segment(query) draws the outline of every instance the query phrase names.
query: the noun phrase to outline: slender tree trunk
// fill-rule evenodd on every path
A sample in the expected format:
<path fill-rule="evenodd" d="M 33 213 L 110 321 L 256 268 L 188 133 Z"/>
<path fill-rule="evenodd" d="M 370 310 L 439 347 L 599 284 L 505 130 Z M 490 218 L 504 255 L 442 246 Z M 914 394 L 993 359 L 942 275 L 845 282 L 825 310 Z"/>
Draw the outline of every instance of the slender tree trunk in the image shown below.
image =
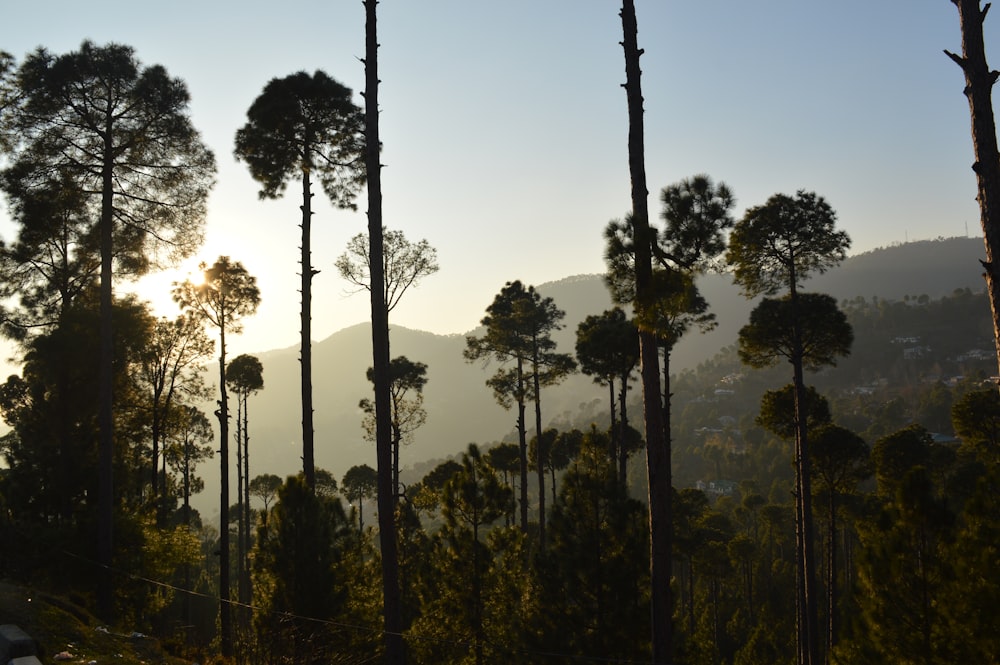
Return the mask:
<path fill-rule="evenodd" d="M 303 447 L 303 471 L 306 483 L 311 489 L 315 490 L 314 425 L 313 418 L 311 332 L 311 290 L 312 278 L 318 272 L 311 265 L 311 202 L 312 196 L 309 170 L 304 170 L 302 180 L 301 261 L 301 339 L 300 337 L 302 427 Z"/>
<path fill-rule="evenodd" d="M 523 371 L 523 359 L 517 358 L 517 395 L 518 416 L 517 425 L 519 440 L 520 482 L 520 515 L 522 532 L 527 533 L 528 527 L 528 449 L 526 435 Z"/>
<path fill-rule="evenodd" d="M 796 426 L 796 444 L 797 494 L 801 556 L 802 641 L 804 649 L 804 665 L 818 665 L 820 661 L 819 653 L 820 635 L 818 614 L 819 600 L 816 590 L 816 574 L 811 482 L 811 466 L 808 442 L 808 425 L 805 406 L 806 392 L 802 361 L 803 354 L 801 329 L 798 316 L 796 278 L 793 271 L 790 282 L 790 294 L 793 316 L 793 385 L 795 393 L 794 406 Z"/>
<path fill-rule="evenodd" d="M 235 442 L 236 446 L 237 478 L 237 497 L 236 501 L 237 521 L 237 568 L 236 572 L 237 582 L 237 596 L 240 603 L 244 603 L 248 600 L 245 597 L 243 562 L 245 557 L 245 536 L 243 515 L 244 511 L 243 500 L 243 490 L 246 477 L 243 465 L 243 420 L 244 396 L 241 390 L 236 390 L 235 395 L 237 405 Z"/>
<path fill-rule="evenodd" d="M 190 531 L 191 518 L 190 495 L 190 444 L 186 434 L 185 436 L 184 445 L 183 488 L 183 522 L 186 529 Z M 183 593 L 183 615 L 186 627 L 191 625 L 191 593 Z M 191 563 L 184 562 L 184 589 L 189 592 L 193 590 L 191 583 Z M 188 641 L 191 634 L 187 634 Z"/>
<path fill-rule="evenodd" d="M 688 608 L 688 625 L 689 635 L 694 635 L 696 629 L 694 599 L 694 583 L 693 556 L 688 556 L 687 575 L 688 599 L 687 610 Z"/>
<path fill-rule="evenodd" d="M 102 208 L 100 226 L 101 277 L 100 292 L 100 359 L 98 401 L 99 450 L 98 457 L 98 561 L 101 566 L 98 589 L 98 612 L 103 619 L 110 621 L 114 619 L 113 539 L 114 497 L 113 463 L 114 457 L 113 399 L 114 336 L 112 311 L 113 305 L 112 267 L 113 263 L 113 186 L 112 137 L 113 119 L 109 116 L 106 121 L 105 133 L 104 162 L 102 173 Z"/>
<path fill-rule="evenodd" d="M 614 379 L 608 381 L 609 397 L 609 404 L 611 424 L 610 427 L 610 437 L 611 439 L 609 449 L 610 460 L 613 466 L 617 463 L 619 452 L 624 445 L 624 432 L 620 431 L 618 427 L 615 398 Z"/>
<path fill-rule="evenodd" d="M 384 632 L 386 664 L 401 665 L 404 661 L 398 551 L 394 510 L 394 489 L 392 485 L 391 407 L 388 314 L 385 298 L 384 254 L 379 126 L 377 40 L 377 0 L 363 0 L 366 11 L 365 93 L 366 155 L 368 202 L 369 252 L 373 355 L 373 376 L 375 405 L 378 490 L 377 494 L 379 531 L 382 566 Z"/>
<path fill-rule="evenodd" d="M 399 479 L 399 460 L 401 440 L 401 433 L 393 417 L 391 441 L 392 453 L 392 479 L 394 506 L 398 506 L 401 490 Z"/>
<path fill-rule="evenodd" d="M 244 469 L 245 477 L 243 502 L 244 510 L 245 529 L 246 545 L 244 550 L 247 554 L 247 558 L 244 564 L 245 572 L 247 579 L 247 586 L 250 590 L 250 575 L 249 554 L 252 548 L 252 542 L 253 538 L 252 529 L 252 511 L 250 501 L 250 496 L 249 485 L 250 479 L 248 418 L 246 398 L 244 398 L 244 422 L 243 426 L 244 440 Z M 252 594 L 249 594 L 247 603 L 252 598 Z"/>
<path fill-rule="evenodd" d="M 222 655 L 227 658 L 231 658 L 233 654 L 233 634 L 231 609 L 230 572 L 229 503 L 229 470 L 228 466 L 229 454 L 229 429 L 228 398 L 225 381 L 225 359 L 226 355 L 225 336 L 226 321 L 220 318 L 220 350 L 219 363 L 220 397 L 216 413 L 220 426 L 220 580 L 219 585 L 220 607 L 220 644 Z"/>
<path fill-rule="evenodd" d="M 243 423 L 242 427 L 243 437 L 243 474 L 244 478 L 242 500 L 242 512 L 241 519 L 244 525 L 243 531 L 244 537 L 243 550 L 243 557 L 241 561 L 242 589 L 243 596 L 240 601 L 249 606 L 252 600 L 252 592 L 249 557 L 252 547 L 251 513 L 249 487 L 250 477 L 249 457 L 248 400 L 249 393 L 245 393 L 242 398 L 243 404 Z M 244 617 L 249 618 L 246 612 Z"/>
<path fill-rule="evenodd" d="M 545 513 L 546 508 L 545 483 L 546 454 L 543 443 L 542 421 L 540 401 L 540 393 L 541 383 L 539 375 L 540 368 L 537 356 L 537 342 L 533 341 L 534 347 L 533 372 L 534 408 L 536 439 L 536 461 L 539 498 L 539 548 L 544 552 L 546 544 Z"/>
<path fill-rule="evenodd" d="M 795 555 L 795 562 L 796 622 L 797 665 L 806 665 L 808 661 L 808 642 L 805 617 L 805 573 L 803 537 L 803 524 L 801 494 L 802 490 L 801 471 L 801 443 L 799 431 L 796 431 L 793 447 L 793 464 L 795 472 L 794 503 Z M 797 423 L 798 419 L 798 400 L 796 396 L 795 417 Z"/>
<path fill-rule="evenodd" d="M 160 508 L 159 493 L 159 470 L 161 427 L 160 399 L 162 391 L 158 388 L 154 388 L 154 392 L 151 413 L 151 437 L 152 441 L 151 460 L 151 467 L 152 471 L 151 482 L 151 497 L 155 504 L 158 524 L 162 516 Z"/>
<path fill-rule="evenodd" d="M 647 464 L 650 542 L 651 604 L 651 634 L 653 663 L 660 665 L 672 663 L 673 641 L 672 619 L 673 601 L 670 585 L 671 533 L 672 528 L 670 450 L 663 434 L 657 343 L 654 332 L 640 329 L 639 336 Z M 625 59 L 629 126 L 628 139 L 628 156 L 631 179 L 632 214 L 635 244 L 636 305 L 651 301 L 652 267 L 648 210 L 648 193 L 644 161 L 643 101 L 641 90 L 639 60 L 642 53 L 637 44 L 637 23 L 634 0 L 624 0 L 621 12 L 624 39 L 622 43 Z"/>
<path fill-rule="evenodd" d="M 620 433 L 618 454 L 619 456 L 619 478 L 623 488 L 627 491 L 627 464 L 629 455 L 628 444 L 629 431 L 627 405 L 628 373 L 624 373 L 620 380 L 621 386 L 619 397 L 619 421 L 618 425 Z"/>
<path fill-rule="evenodd" d="M 57 392 L 56 396 L 58 412 L 60 416 L 57 426 L 58 430 L 60 455 L 58 462 L 58 478 L 62 488 L 59 493 L 58 518 L 62 524 L 69 524 L 72 518 L 74 503 L 70 489 L 73 485 L 73 478 L 79 475 L 79 469 L 73 460 L 77 457 L 74 453 L 74 438 L 71 432 L 71 424 L 73 420 L 69 413 L 69 398 L 70 392 L 69 363 L 61 363 L 56 369 Z"/>
<path fill-rule="evenodd" d="M 829 524 L 827 574 L 828 615 L 827 620 L 827 646 L 825 662 L 830 663 L 830 655 L 836 643 L 837 623 L 837 595 L 836 591 L 837 571 L 837 538 L 836 515 L 836 494 L 832 485 L 829 489 L 828 519 Z"/>
<path fill-rule="evenodd" d="M 945 51 L 947 55 L 961 67 L 965 75 L 966 85 L 964 92 L 969 101 L 972 139 L 975 156 L 973 167 L 977 180 L 977 199 L 979 203 L 986 258 L 982 263 L 992 312 L 996 353 L 1000 367 L 1000 268 L 995 261 L 1000 250 L 1000 155 L 998 151 L 994 115 L 991 98 L 991 91 L 1000 74 L 990 70 L 986 60 L 982 25 L 991 4 L 980 9 L 980 0 L 952 0 L 958 9 L 962 36 L 962 56 Z"/>

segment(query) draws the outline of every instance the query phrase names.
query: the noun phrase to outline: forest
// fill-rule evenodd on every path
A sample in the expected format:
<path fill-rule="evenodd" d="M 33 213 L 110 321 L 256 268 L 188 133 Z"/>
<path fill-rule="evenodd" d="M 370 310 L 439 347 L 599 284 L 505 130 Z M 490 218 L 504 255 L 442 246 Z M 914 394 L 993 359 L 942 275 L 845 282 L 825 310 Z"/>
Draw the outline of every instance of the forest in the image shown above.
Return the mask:
<path fill-rule="evenodd" d="M 588 315 L 574 330 L 572 351 L 552 338 L 565 325 L 559 303 L 516 278 L 503 285 L 464 344 L 462 360 L 482 370 L 480 384 L 516 424 L 507 440 L 477 442 L 420 472 L 400 467 L 400 450 L 426 421 L 427 363 L 389 353 L 389 320 L 396 304 L 438 268 L 435 248 L 381 223 L 375 2 L 368 1 L 365 108 L 353 104 L 351 91 L 323 71 L 274 78 L 251 103 L 232 147 L 267 199 L 301 195 L 300 291 L 301 472 L 284 478 L 252 464 L 250 396 L 266 394 L 262 361 L 252 354 L 227 355 L 227 343 L 261 304 L 257 279 L 235 257 L 221 256 L 171 289 L 181 315 L 158 318 L 145 301 L 115 292 L 115 284 L 191 255 L 200 244 L 216 160 L 190 121 L 186 85 L 160 65 L 146 66 L 129 45 L 83 42 L 76 52 L 0 56 L 0 184 L 17 233 L 0 244 L 0 334 L 17 344 L 23 367 L 0 384 L 0 414 L 10 429 L 0 440 L 0 581 L 46 594 L 101 618 L 103 629 L 154 637 L 177 663 L 555 663 L 818 664 L 996 662 L 1000 647 L 1000 498 L 1000 399 L 991 294 L 962 287 L 939 299 L 918 292 L 897 300 L 863 294 L 840 300 L 807 287 L 846 259 L 852 242 L 823 195 L 807 190 L 775 194 L 736 218 L 731 187 L 702 173 L 656 189 L 658 211 L 649 214 L 642 154 L 642 109 L 634 6 L 622 4 L 633 209 L 606 225 L 604 282 L 614 306 Z M 313 275 L 310 239 L 314 187 L 337 207 L 352 208 L 366 195 L 370 228 L 350 241 L 335 268 L 372 302 L 371 394 L 357 403 L 376 464 L 353 465 L 340 478 L 316 464 L 311 323 Z M 722 273 L 755 305 L 733 344 L 692 370 L 671 368 L 679 340 L 714 329 L 717 316 L 697 285 L 700 276 Z M 597 407 L 569 415 L 547 412 L 546 392 L 576 373 L 590 377 L 606 396 Z M 218 473 L 219 523 L 209 522 L 190 503 Z"/>

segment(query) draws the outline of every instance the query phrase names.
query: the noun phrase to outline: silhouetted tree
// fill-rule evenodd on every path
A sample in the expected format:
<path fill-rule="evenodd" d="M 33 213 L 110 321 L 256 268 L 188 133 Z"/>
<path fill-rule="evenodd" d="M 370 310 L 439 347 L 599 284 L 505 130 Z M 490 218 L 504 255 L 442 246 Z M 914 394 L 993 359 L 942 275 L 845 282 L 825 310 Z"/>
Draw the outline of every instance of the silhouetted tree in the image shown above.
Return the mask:
<path fill-rule="evenodd" d="M 263 368 L 259 359 L 252 355 L 242 354 L 231 360 L 226 369 L 226 379 L 228 386 L 236 396 L 237 406 L 237 429 L 235 438 L 236 444 L 237 472 L 238 539 L 239 585 L 240 603 L 247 604 L 251 601 L 249 553 L 251 546 L 251 528 L 249 494 L 249 436 L 248 397 L 264 388 L 262 372 Z"/>
<path fill-rule="evenodd" d="M 497 360 L 502 365 L 487 382 L 499 404 L 505 408 L 517 405 L 518 414 L 517 425 L 521 458 L 521 529 L 527 530 L 527 495 L 528 449 L 525 420 L 525 407 L 528 399 L 534 399 L 536 431 L 541 431 L 540 390 L 542 386 L 555 384 L 576 367 L 570 356 L 556 352 L 551 333 L 560 328 L 564 312 L 558 309 L 551 298 L 543 298 L 532 286 L 526 287 L 519 281 L 507 282 L 495 297 L 481 323 L 486 329 L 482 337 L 467 336 L 464 356 L 468 362 Z M 544 487 L 545 459 L 540 457 L 537 465 L 539 488 L 539 541 L 544 548 L 544 526 L 545 498 Z"/>
<path fill-rule="evenodd" d="M 401 444 L 408 443 L 413 433 L 426 422 L 426 411 L 423 407 L 423 388 L 426 384 L 426 364 L 409 360 L 405 355 L 392 359 L 390 366 L 391 394 L 392 457 L 392 474 L 394 491 L 397 501 L 402 492 L 399 481 L 399 457 Z M 369 398 L 363 398 L 359 403 L 360 408 L 366 413 L 363 424 L 367 440 L 375 441 L 375 421 L 374 404 Z M 373 381 L 373 369 L 368 367 L 367 374 L 368 381 Z"/>
<path fill-rule="evenodd" d="M 977 179 L 977 199 L 979 203 L 986 258 L 982 263 L 993 319 L 994 338 L 998 365 L 1000 365 L 1000 271 L 996 263 L 1000 249 L 1000 150 L 998 150 L 992 98 L 992 89 L 1000 74 L 990 69 L 986 61 L 983 25 L 991 3 L 981 7 L 981 0 L 952 0 L 959 13 L 962 47 L 962 56 L 945 50 L 945 54 L 961 67 L 965 76 L 964 93 L 968 99 L 971 121 L 971 131 L 975 160 L 972 167 Z"/>
<path fill-rule="evenodd" d="M 807 421 L 799 415 L 805 392 L 804 369 L 811 362 L 814 367 L 832 363 L 834 356 L 845 354 L 851 344 L 823 329 L 827 324 L 836 324 L 841 333 L 851 330 L 832 298 L 815 294 L 799 294 L 800 284 L 814 273 L 821 273 L 843 261 L 851 241 L 845 232 L 835 230 L 836 214 L 822 196 L 801 190 L 793 196 L 774 194 L 765 204 L 749 208 L 730 234 L 726 260 L 733 268 L 734 280 L 747 297 L 787 293 L 783 301 L 766 299 L 755 309 L 745 335 L 746 345 L 741 341 L 741 360 L 753 363 L 766 357 L 768 343 L 792 364 L 797 427 L 795 447 L 796 488 L 800 562 L 799 588 L 801 615 L 799 622 L 799 664 L 819 665 L 818 597 L 815 590 L 815 571 Z M 808 349 L 804 331 L 807 327 L 816 345 Z M 817 358 L 810 362 L 806 357 L 814 354 Z M 771 364 L 778 358 L 772 354 Z"/>
<path fill-rule="evenodd" d="M 208 398 L 210 393 L 203 379 L 204 362 L 212 352 L 214 344 L 207 336 L 201 321 L 186 315 L 182 315 L 173 320 L 164 317 L 153 323 L 150 337 L 142 355 L 139 378 L 149 391 L 148 400 L 152 444 L 151 477 L 151 496 L 159 507 L 157 511 L 158 520 L 162 520 L 163 503 L 160 499 L 161 486 L 165 489 L 166 463 L 160 469 L 160 454 L 168 433 L 172 411 L 175 407 L 175 398 L 186 403 Z"/>
<path fill-rule="evenodd" d="M 951 418 L 955 434 L 962 440 L 963 446 L 977 452 L 981 460 L 994 465 L 1000 462 L 1000 394 L 995 388 L 968 392 L 955 402 L 952 408 Z"/>
<path fill-rule="evenodd" d="M 266 611 L 260 614 L 258 631 L 270 644 L 271 653 L 278 660 L 315 664 L 336 661 L 343 639 L 338 639 L 336 618 L 345 601 L 347 579 L 339 574 L 351 544 L 353 531 L 339 499 L 314 492 L 299 475 L 288 478 L 278 492 L 278 501 L 273 509 L 268 538 L 260 543 L 259 553 L 262 568 L 270 573 L 272 581 L 267 590 Z"/>
<path fill-rule="evenodd" d="M 363 501 L 375 497 L 377 489 L 377 472 L 366 464 L 352 466 L 346 473 L 340 483 L 345 496 L 352 506 L 356 504 L 358 508 L 358 517 L 359 533 L 363 532 Z"/>
<path fill-rule="evenodd" d="M 300 178 L 302 184 L 300 265 L 301 318 L 300 339 L 303 469 L 308 485 L 314 487 L 315 461 L 312 392 L 311 323 L 311 289 L 313 276 L 319 272 L 311 263 L 312 177 L 317 176 L 326 195 L 337 208 L 355 209 L 354 200 L 365 179 L 362 111 L 352 101 L 352 91 L 318 69 L 312 76 L 304 71 L 271 80 L 247 111 L 247 123 L 237 131 L 234 151 L 237 158 L 246 162 L 253 178 L 261 184 L 259 198 L 279 199 L 293 178 Z"/>
<path fill-rule="evenodd" d="M 226 256 L 220 256 L 212 266 L 202 263 L 200 267 L 205 275 L 202 283 L 194 283 L 189 279 L 174 285 L 173 298 L 191 316 L 219 329 L 219 379 L 220 399 L 216 413 L 220 426 L 220 621 L 222 653 L 227 657 L 232 654 L 233 643 L 230 598 L 229 553 L 229 418 L 226 376 L 226 333 L 237 334 L 242 330 L 242 319 L 255 313 L 260 301 L 260 293 L 254 276 L 250 275 L 240 262 L 235 262 Z"/>
<path fill-rule="evenodd" d="M 282 484 L 281 478 L 274 474 L 261 474 L 253 478 L 249 484 L 249 490 L 251 495 L 260 499 L 263 504 L 261 515 L 262 528 L 266 529 L 268 515 L 271 503 L 275 498 Z"/>
<path fill-rule="evenodd" d="M 657 341 L 654 330 L 639 328 L 640 364 L 646 441 L 650 540 L 651 635 L 653 663 L 671 663 L 673 658 L 673 600 L 670 585 L 671 569 L 671 474 L 669 452 L 665 435 L 660 387 Z M 628 110 L 628 160 L 631 183 L 631 211 L 632 237 L 636 239 L 633 261 L 635 303 L 653 300 L 652 232 L 649 224 L 647 183 L 644 156 L 643 98 L 641 88 L 640 50 L 637 41 L 637 20 L 634 0 L 623 0 L 621 14 L 626 80 L 624 85 Z"/>
<path fill-rule="evenodd" d="M 413 244 L 406 238 L 402 231 L 383 229 L 383 246 L 384 300 L 388 314 L 396 307 L 407 290 L 418 285 L 420 280 L 437 272 L 438 268 L 436 250 L 425 238 Z M 337 260 L 335 264 L 342 278 L 362 290 L 371 290 L 371 265 L 368 251 L 369 239 L 367 234 L 358 234 L 348 242 L 347 249 Z"/>
<path fill-rule="evenodd" d="M 638 329 L 619 306 L 598 315 L 590 315 L 578 325 L 575 346 L 576 356 L 583 373 L 593 377 L 595 383 L 606 384 L 609 392 L 609 409 L 611 417 L 612 445 L 610 456 L 619 463 L 619 481 L 624 483 L 627 454 L 625 435 L 628 424 L 626 407 L 628 384 L 639 359 Z M 616 398 L 620 420 L 616 421 Z M 619 381 L 619 392 L 615 392 L 615 381 Z"/>
<path fill-rule="evenodd" d="M 847 429 L 831 424 L 827 424 L 812 432 L 811 439 L 813 458 L 814 488 L 820 495 L 825 494 L 827 504 L 826 561 L 827 613 L 826 647 L 828 654 L 832 652 L 839 638 L 839 626 L 838 603 L 840 596 L 838 589 L 838 523 L 837 519 L 838 497 L 853 492 L 861 481 L 872 475 L 868 445 L 861 437 Z"/>
<path fill-rule="evenodd" d="M 207 196 L 213 181 L 216 162 L 187 117 L 188 93 L 183 81 L 170 78 L 162 66 L 143 67 L 129 46 L 115 44 L 99 47 L 86 40 L 77 51 L 58 57 L 41 48 L 25 58 L 16 76 L 20 99 L 4 112 L 17 139 L 13 157 L 4 177 L 23 193 L 50 184 L 53 174 L 72 182 L 76 191 L 89 193 L 87 206 L 97 223 L 101 264 L 101 333 L 99 403 L 100 461 L 99 468 L 101 508 L 99 521 L 98 561 L 110 572 L 113 543 L 113 334 L 113 267 L 141 273 L 155 265 L 157 247 L 166 248 L 171 257 L 187 257 L 200 242 Z M 106 617 L 113 611 L 110 573 L 99 588 L 99 611 Z"/>
<path fill-rule="evenodd" d="M 378 70 L 377 0 L 363 0 L 366 12 L 365 31 L 365 112 L 366 174 L 368 186 L 369 288 L 371 299 L 374 398 L 376 419 L 376 452 L 378 480 L 378 498 L 379 540 L 381 549 L 385 656 L 387 665 L 400 665 L 404 662 L 398 545 L 394 520 L 395 491 L 392 485 L 391 408 L 391 392 L 388 308 L 386 297 L 385 248 L 383 229 L 381 174 L 378 89 L 379 85 Z"/>

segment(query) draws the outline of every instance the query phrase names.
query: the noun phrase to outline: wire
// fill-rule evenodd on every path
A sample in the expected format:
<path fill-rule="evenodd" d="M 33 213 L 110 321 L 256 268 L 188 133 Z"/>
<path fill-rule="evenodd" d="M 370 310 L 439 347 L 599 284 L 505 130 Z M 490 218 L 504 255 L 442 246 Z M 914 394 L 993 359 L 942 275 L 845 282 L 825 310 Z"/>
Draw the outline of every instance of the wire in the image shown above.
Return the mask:
<path fill-rule="evenodd" d="M 405 640 L 459 647 L 469 650 L 475 648 L 475 643 L 468 640 L 457 640 L 416 634 L 411 631 L 401 633 L 357 624 L 353 624 L 281 611 L 269 610 L 253 604 L 243 603 L 231 599 L 224 601 L 218 596 L 183 588 L 173 584 L 139 575 L 97 562 L 89 558 L 63 549 L 64 554 L 93 566 L 130 579 L 173 591 L 177 593 L 222 603 L 226 602 L 232 607 L 244 608 L 261 614 L 268 613 L 280 620 L 299 620 L 333 627 L 376 635 L 401 637 Z M 554 651 L 529 649 L 498 644 L 487 640 L 482 644 L 497 652 L 505 654 L 559 659 L 563 662 L 602 663 L 615 663 L 621 665 L 656 665 L 650 660 L 632 660 L 619 658 L 588 656 Z"/>

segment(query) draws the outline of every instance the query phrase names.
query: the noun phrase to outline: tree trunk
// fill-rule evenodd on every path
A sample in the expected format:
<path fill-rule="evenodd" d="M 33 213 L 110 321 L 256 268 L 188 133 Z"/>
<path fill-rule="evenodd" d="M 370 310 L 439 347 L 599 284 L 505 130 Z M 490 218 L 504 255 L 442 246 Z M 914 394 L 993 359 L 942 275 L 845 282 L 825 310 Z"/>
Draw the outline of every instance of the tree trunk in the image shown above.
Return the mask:
<path fill-rule="evenodd" d="M 244 596 L 240 601 L 246 605 L 250 605 L 252 598 L 252 593 L 249 557 L 252 547 L 251 509 L 250 504 L 249 484 L 250 480 L 249 455 L 248 410 L 247 400 L 250 393 L 245 393 L 243 397 L 243 422 L 242 426 L 243 440 L 243 479 L 242 510 L 241 519 L 244 525 L 243 531 L 244 537 L 243 550 L 243 557 L 241 563 L 242 587 L 241 592 Z M 249 615 L 244 613 L 245 618 L 249 619 Z"/>
<path fill-rule="evenodd" d="M 517 402 L 518 412 L 517 427 L 519 439 L 520 486 L 520 515 L 522 532 L 527 533 L 528 527 L 528 461 L 526 431 L 523 377 L 523 359 L 517 358 L 517 391 L 518 397 Z"/>
<path fill-rule="evenodd" d="M 834 487 L 831 485 L 828 490 L 830 494 L 828 508 L 829 533 L 828 538 L 827 587 L 828 606 L 827 629 L 827 648 L 825 662 L 830 663 L 830 655 L 836 643 L 837 625 L 837 595 L 836 591 L 837 569 L 837 539 L 836 516 L 836 495 Z"/>
<path fill-rule="evenodd" d="M 673 600 L 670 586 L 671 534 L 672 529 L 670 451 L 663 434 L 657 343 L 654 332 L 640 329 L 639 338 L 647 465 L 650 541 L 651 605 L 651 634 L 653 663 L 659 665 L 672 663 L 673 639 L 672 622 Z M 637 23 L 634 0 L 623 0 L 621 13 L 626 76 L 625 88 L 627 97 L 629 125 L 628 140 L 628 158 L 631 177 L 632 216 L 635 244 L 636 305 L 650 301 L 652 282 L 652 264 L 644 152 L 643 103 L 641 89 L 639 60 L 642 52 L 637 45 Z"/>
<path fill-rule="evenodd" d="M 624 445 L 624 433 L 619 430 L 616 411 L 616 403 L 613 377 L 608 383 L 609 394 L 610 424 L 610 439 L 609 449 L 610 461 L 613 466 L 617 464 L 619 452 Z"/>
<path fill-rule="evenodd" d="M 190 491 L 190 444 L 186 434 L 185 436 L 184 445 L 183 488 L 183 522 L 186 530 L 190 531 L 191 520 Z M 184 588 L 188 593 L 183 593 L 183 617 L 186 625 L 191 625 L 192 604 L 191 564 L 185 561 L 184 568 Z M 186 644 L 190 644 L 190 634 L 187 634 Z"/>
<path fill-rule="evenodd" d="M 240 603 L 246 602 L 243 585 L 243 567 L 245 538 L 243 516 L 243 488 L 245 480 L 243 465 L 243 442 L 242 417 L 244 404 L 242 392 L 238 389 L 235 394 L 237 403 L 236 426 L 235 440 L 236 446 L 237 478 L 237 498 L 236 502 L 237 518 L 237 568 L 236 572 L 237 582 L 237 596 Z"/>
<path fill-rule="evenodd" d="M 620 379 L 621 387 L 619 401 L 619 419 L 618 426 L 620 431 L 618 455 L 619 455 L 619 479 L 623 488 L 627 493 L 627 463 L 630 451 L 628 449 L 629 440 L 627 404 L 627 396 L 629 372 L 625 372 Z"/>
<path fill-rule="evenodd" d="M 112 145 L 111 141 L 113 121 L 110 116 L 106 119 L 104 163 L 102 173 L 102 208 L 100 226 L 101 279 L 100 288 L 100 358 L 98 402 L 99 451 L 98 456 L 98 561 L 101 567 L 98 589 L 98 614 L 106 621 L 113 621 L 114 595 L 112 570 L 113 552 L 114 485 L 113 476 L 114 439 L 113 416 L 113 378 L 114 352 L 112 267 L 113 263 L 113 178 Z"/>
<path fill-rule="evenodd" d="M 220 571 L 219 593 L 220 597 L 220 643 L 222 656 L 230 659 L 233 654 L 233 635 L 232 626 L 230 580 L 229 498 L 229 476 L 228 463 L 229 453 L 228 398 L 225 381 L 225 358 L 226 354 L 225 337 L 226 320 L 220 317 L 220 351 L 219 362 L 220 396 L 219 407 L 216 412 L 220 425 Z"/>
<path fill-rule="evenodd" d="M 151 497 L 156 507 L 157 523 L 161 524 L 161 514 L 159 496 L 159 470 L 161 427 L 160 400 L 161 394 L 161 390 L 157 385 L 154 390 L 151 413 L 151 439 L 152 443 L 151 458 L 151 467 L 152 471 L 151 482 Z"/>
<path fill-rule="evenodd" d="M 546 457 L 543 442 L 542 422 L 540 400 L 540 390 L 541 384 L 539 374 L 540 370 L 537 347 L 538 342 L 534 341 L 533 375 L 534 407 L 536 438 L 536 460 L 539 500 L 539 514 L 538 518 L 539 528 L 539 548 L 544 552 L 546 543 L 545 516 L 546 505 L 545 488 L 545 475 Z"/>
<path fill-rule="evenodd" d="M 977 199 L 979 203 L 986 258 L 982 263 L 992 312 L 996 355 L 1000 366 L 1000 269 L 994 260 L 1000 249 L 1000 155 L 998 151 L 995 124 L 991 98 L 992 87 L 1000 76 L 1000 72 L 990 71 L 986 60 L 983 33 L 983 25 L 990 3 L 980 10 L 980 0 L 951 0 L 958 7 L 962 37 L 962 56 L 945 51 L 947 55 L 961 67 L 965 75 L 966 85 L 964 92 L 969 101 L 972 139 L 975 157 L 973 168 L 977 178 Z"/>
<path fill-rule="evenodd" d="M 819 640 L 818 597 L 816 593 L 816 581 L 811 484 L 811 467 L 808 444 L 808 427 L 805 402 L 806 394 L 802 360 L 803 356 L 801 329 L 798 316 L 796 278 L 793 270 L 790 280 L 790 298 L 792 307 L 793 349 L 792 355 L 794 400 L 794 414 L 796 426 L 795 445 L 796 488 L 797 516 L 798 520 L 797 529 L 799 551 L 800 609 L 800 629 L 801 659 L 804 665 L 819 665 Z"/>
<path fill-rule="evenodd" d="M 396 415 L 394 412 L 393 416 L 391 440 L 392 456 L 392 480 L 394 504 L 394 511 L 398 504 L 401 493 L 401 488 L 399 480 L 399 460 L 401 440 L 401 434 L 396 423 Z"/>
<path fill-rule="evenodd" d="M 401 665 L 404 661 L 398 551 L 394 511 L 395 497 L 392 482 L 391 400 L 388 313 L 385 299 L 384 250 L 383 232 L 378 98 L 377 35 L 377 0 L 363 0 L 366 11 L 365 93 L 366 147 L 366 162 L 368 189 L 368 207 L 370 284 L 373 352 L 373 376 L 376 426 L 377 490 L 378 517 L 382 567 L 384 636 L 386 664 Z"/>
<path fill-rule="evenodd" d="M 301 337 L 300 337 L 302 429 L 303 461 L 303 471 L 306 483 L 311 489 L 315 490 L 314 428 L 313 420 L 311 344 L 311 290 L 312 278 L 318 271 L 314 270 L 311 263 L 311 184 L 309 170 L 304 170 L 302 180 L 301 260 Z"/>

